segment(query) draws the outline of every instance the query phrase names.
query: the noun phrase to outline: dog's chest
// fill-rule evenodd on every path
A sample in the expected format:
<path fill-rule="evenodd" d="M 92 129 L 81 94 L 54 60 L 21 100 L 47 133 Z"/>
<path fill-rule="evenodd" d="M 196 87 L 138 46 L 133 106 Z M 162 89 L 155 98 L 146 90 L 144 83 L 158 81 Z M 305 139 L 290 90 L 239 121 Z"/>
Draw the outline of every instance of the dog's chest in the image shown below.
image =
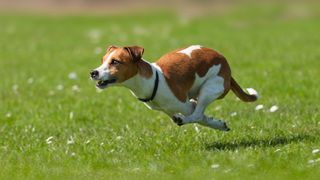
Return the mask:
<path fill-rule="evenodd" d="M 162 111 L 169 115 L 171 114 L 189 111 L 189 110 L 184 109 L 187 107 L 185 105 L 189 103 L 189 99 L 185 102 L 180 101 L 174 94 L 169 87 L 166 81 L 163 76 L 163 74 L 160 74 L 159 77 L 159 87 L 155 97 L 152 101 L 145 103 L 146 106 L 151 109 L 156 110 Z"/>

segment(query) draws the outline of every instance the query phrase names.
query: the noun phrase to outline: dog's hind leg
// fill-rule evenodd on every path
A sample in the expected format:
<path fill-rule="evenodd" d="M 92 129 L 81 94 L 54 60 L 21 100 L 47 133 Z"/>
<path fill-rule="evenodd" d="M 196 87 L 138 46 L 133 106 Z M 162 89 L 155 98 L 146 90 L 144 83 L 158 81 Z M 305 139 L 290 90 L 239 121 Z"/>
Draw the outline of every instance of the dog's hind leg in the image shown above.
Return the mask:
<path fill-rule="evenodd" d="M 204 126 L 210 127 L 211 128 L 220 130 L 224 131 L 228 131 L 230 130 L 226 123 L 227 122 L 225 122 L 221 120 L 214 119 L 213 117 L 208 117 L 205 115 L 204 114 L 204 118 L 198 123 Z"/>
<path fill-rule="evenodd" d="M 197 104 L 195 109 L 193 113 L 189 116 L 185 117 L 182 115 L 178 114 L 173 116 L 173 120 L 179 125 L 190 123 L 198 123 L 202 125 L 212 128 L 226 131 L 230 129 L 227 127 L 225 122 L 215 119 L 211 117 L 207 117 L 204 113 L 207 106 L 212 102 L 220 97 L 224 92 L 224 79 L 218 76 L 214 76 L 216 77 L 210 78 L 203 84 L 199 93 Z"/>

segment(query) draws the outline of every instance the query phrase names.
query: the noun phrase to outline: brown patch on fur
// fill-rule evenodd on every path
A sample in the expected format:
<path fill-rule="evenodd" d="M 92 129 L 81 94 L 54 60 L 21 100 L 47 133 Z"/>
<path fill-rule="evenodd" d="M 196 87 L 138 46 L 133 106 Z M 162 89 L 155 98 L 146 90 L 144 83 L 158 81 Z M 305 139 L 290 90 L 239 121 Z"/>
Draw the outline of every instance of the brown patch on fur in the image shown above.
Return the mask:
<path fill-rule="evenodd" d="M 217 99 L 222 99 L 229 91 L 231 87 L 230 83 L 231 79 L 231 70 L 229 65 L 227 61 L 224 56 L 213 50 L 208 48 L 203 48 L 201 49 L 207 52 L 205 56 L 206 58 L 207 66 L 202 66 L 204 74 L 203 73 L 203 77 L 209 69 L 211 67 L 214 65 L 221 65 L 218 74 L 218 76 L 222 77 L 224 80 L 224 93 Z M 202 77 L 201 74 L 198 75 Z M 195 54 L 197 53 L 196 51 Z"/>
<path fill-rule="evenodd" d="M 137 64 L 133 59 L 129 53 L 128 51 L 127 51 L 123 48 L 112 46 L 112 47 L 108 49 L 108 51 L 104 57 L 103 58 L 103 62 L 104 62 L 109 59 L 108 63 L 107 61 L 109 67 L 110 75 L 116 78 L 118 83 L 120 83 L 128 79 L 137 74 L 138 71 Z M 120 62 L 119 64 L 112 64 L 112 60 L 116 60 Z M 108 57 L 110 56 L 112 52 L 114 52 L 110 58 Z"/>
<path fill-rule="evenodd" d="M 235 80 L 232 76 L 231 79 L 231 89 L 236 95 L 238 97 L 243 101 L 246 102 L 251 102 L 256 101 L 258 97 L 255 95 L 251 95 L 244 92 L 240 86 Z"/>
<path fill-rule="evenodd" d="M 129 79 L 138 73 L 142 76 L 146 78 L 148 78 L 152 76 L 152 70 L 151 65 L 141 59 L 144 50 L 142 47 L 136 46 L 124 47 L 122 48 L 114 46 L 110 46 L 107 51 L 106 55 L 103 58 L 103 63 L 107 60 L 111 53 L 114 52 L 107 63 L 109 64 L 109 69 L 111 76 L 115 77 L 116 78 L 118 83 L 124 82 L 125 80 Z M 116 60 L 120 62 L 119 64 L 112 64 L 112 60 Z"/>
<path fill-rule="evenodd" d="M 138 67 L 138 71 L 141 76 L 146 78 L 150 78 L 152 75 L 153 74 L 151 65 L 143 60 L 139 60 L 137 63 Z"/>
<path fill-rule="evenodd" d="M 132 59 L 128 52 L 122 48 L 115 51 L 114 52 L 108 63 L 109 63 L 109 70 L 111 75 L 115 77 L 116 77 L 118 83 L 124 82 L 126 80 L 132 77 L 137 74 L 138 70 L 137 65 Z M 113 59 L 118 60 L 120 63 L 121 64 L 113 65 L 111 63 Z"/>
<path fill-rule="evenodd" d="M 176 50 L 161 57 L 156 63 L 162 70 L 165 77 L 167 83 L 171 90 L 178 99 L 183 102 L 186 102 L 188 96 L 188 92 L 191 88 L 195 80 L 196 72 L 200 77 L 204 77 L 210 68 L 214 65 L 221 65 L 218 75 L 224 78 L 224 93 L 218 98 L 222 98 L 226 95 L 230 88 L 230 81 L 231 73 L 230 68 L 225 58 L 217 52 L 213 50 L 208 48 L 203 47 L 200 49 L 194 50 L 192 53 L 192 58 L 182 53 L 177 52 L 183 49 Z"/>
<path fill-rule="evenodd" d="M 124 47 L 125 51 L 126 49 L 132 58 L 134 62 L 135 60 L 136 62 L 140 60 L 141 60 L 142 56 L 144 52 L 144 48 L 139 46 L 128 46 Z"/>

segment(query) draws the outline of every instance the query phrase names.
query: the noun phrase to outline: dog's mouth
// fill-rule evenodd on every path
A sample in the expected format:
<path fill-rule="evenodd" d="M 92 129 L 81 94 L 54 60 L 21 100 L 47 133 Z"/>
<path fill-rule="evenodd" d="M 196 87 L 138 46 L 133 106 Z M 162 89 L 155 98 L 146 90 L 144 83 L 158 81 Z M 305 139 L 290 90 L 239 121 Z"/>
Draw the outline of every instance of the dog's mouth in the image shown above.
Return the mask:
<path fill-rule="evenodd" d="M 107 80 L 103 81 L 101 80 L 97 82 L 96 87 L 97 87 L 101 89 L 105 88 L 107 85 L 111 84 L 116 82 L 116 79 L 109 79 L 111 80 Z"/>

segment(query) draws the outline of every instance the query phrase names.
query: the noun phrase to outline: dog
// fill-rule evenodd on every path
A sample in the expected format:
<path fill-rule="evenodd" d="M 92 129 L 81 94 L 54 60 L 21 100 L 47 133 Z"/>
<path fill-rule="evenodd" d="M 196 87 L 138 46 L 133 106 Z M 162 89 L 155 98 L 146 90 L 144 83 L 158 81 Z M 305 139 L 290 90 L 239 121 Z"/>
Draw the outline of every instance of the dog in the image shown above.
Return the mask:
<path fill-rule="evenodd" d="M 144 52 L 144 48 L 139 46 L 130 46 L 124 47 L 110 46 L 102 59 L 102 64 L 97 68 L 90 72 L 91 79 L 97 81 L 96 87 L 100 89 L 115 86 L 123 86 L 129 88 L 135 97 L 151 109 L 161 111 L 165 113 L 179 126 L 191 123 L 197 123 L 217 130 L 228 131 L 230 130 L 225 122 L 204 114 L 206 107 L 215 100 L 224 98 L 229 91 L 231 89 L 240 100 L 247 102 L 252 102 L 257 100 L 258 96 L 254 89 L 247 89 L 248 93 L 244 92 L 239 85 L 231 75 L 230 67 L 225 57 L 220 54 L 215 50 L 198 45 L 193 45 L 188 47 L 178 49 L 164 55 L 157 61 L 153 63 L 149 63 L 142 58 Z"/>

